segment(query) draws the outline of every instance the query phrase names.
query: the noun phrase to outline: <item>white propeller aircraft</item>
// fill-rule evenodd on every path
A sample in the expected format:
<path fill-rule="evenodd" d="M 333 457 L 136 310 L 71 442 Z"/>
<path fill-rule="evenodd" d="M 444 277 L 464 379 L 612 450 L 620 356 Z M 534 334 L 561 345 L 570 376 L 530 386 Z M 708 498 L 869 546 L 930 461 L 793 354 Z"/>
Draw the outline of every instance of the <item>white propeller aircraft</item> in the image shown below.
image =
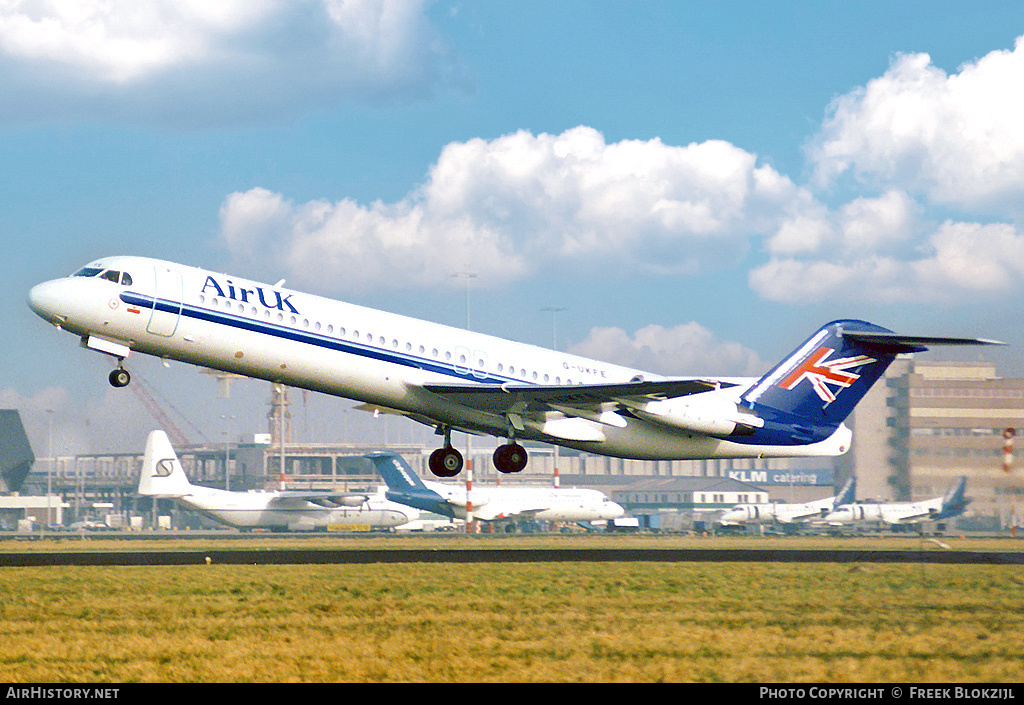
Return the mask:
<path fill-rule="evenodd" d="M 965 495 L 966 476 L 961 476 L 949 489 L 944 496 L 915 502 L 865 503 L 846 503 L 838 506 L 824 517 L 824 524 L 834 527 L 848 527 L 860 525 L 887 526 L 918 524 L 928 521 L 938 521 L 954 517 L 963 513 L 970 501 Z"/>
<path fill-rule="evenodd" d="M 323 491 L 259 491 L 239 492 L 196 486 L 190 483 L 166 434 L 158 430 L 150 433 L 146 446 L 138 490 L 139 495 L 160 498 L 169 498 L 205 516 L 232 527 L 243 529 L 263 528 L 296 531 L 320 529 L 341 525 L 381 527 L 397 527 L 417 519 L 420 512 L 407 506 L 387 500 L 382 493 L 366 494 Z"/>
<path fill-rule="evenodd" d="M 728 526 L 738 526 L 752 524 L 777 523 L 787 525 L 801 525 L 820 520 L 836 507 L 853 501 L 855 497 L 855 478 L 850 478 L 838 495 L 805 503 L 749 503 L 736 505 L 721 516 L 718 523 Z"/>
<path fill-rule="evenodd" d="M 576 489 L 490 486 L 471 488 L 422 480 L 401 456 L 392 452 L 378 452 L 367 456 L 374 464 L 389 488 L 384 494 L 389 500 L 451 518 L 466 519 L 471 503 L 473 519 L 490 522 L 499 520 L 578 521 L 614 520 L 624 514 L 623 507 L 607 498 L 602 492 L 590 489 Z"/>
<path fill-rule="evenodd" d="M 863 321 L 841 320 L 826 324 L 761 379 L 670 378 L 329 299 L 170 262 L 125 256 L 97 260 L 70 276 L 36 285 L 29 293 L 29 305 L 40 317 L 79 337 L 85 347 L 105 353 L 118 361 L 109 381 L 118 388 L 131 382 L 123 361 L 134 351 L 362 401 L 365 409 L 401 414 L 434 427 L 444 438 L 443 446 L 433 453 L 428 464 L 435 476 L 452 477 L 462 469 L 463 457 L 451 444 L 452 429 L 507 438 L 492 457 L 499 472 L 521 472 L 528 455 L 518 440 L 529 439 L 621 458 L 670 459 L 836 456 L 849 450 L 852 432 L 842 422 L 897 354 L 924 350 L 929 345 L 994 343 L 981 339 L 904 336 Z"/>

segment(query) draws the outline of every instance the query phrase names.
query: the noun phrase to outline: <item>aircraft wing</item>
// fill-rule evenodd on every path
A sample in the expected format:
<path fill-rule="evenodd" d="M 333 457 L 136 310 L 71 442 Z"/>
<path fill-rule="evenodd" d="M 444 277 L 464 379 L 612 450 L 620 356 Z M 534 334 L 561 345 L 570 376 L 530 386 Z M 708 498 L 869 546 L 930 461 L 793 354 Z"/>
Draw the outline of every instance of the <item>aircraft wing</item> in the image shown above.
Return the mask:
<path fill-rule="evenodd" d="M 344 492 L 287 490 L 277 494 L 268 502 L 268 507 L 280 507 L 302 505 L 308 502 L 327 508 L 336 508 L 342 506 L 354 507 L 359 506 L 366 502 L 369 497 L 367 493 L 350 493 Z"/>
<path fill-rule="evenodd" d="M 578 441 L 601 441 L 603 434 L 578 420 L 583 419 L 611 426 L 625 427 L 626 419 L 616 413 L 621 409 L 663 399 L 675 398 L 735 385 L 734 383 L 693 378 L 685 379 L 602 384 L 566 385 L 534 385 L 518 383 L 449 385 L 428 384 L 421 387 L 426 391 L 458 404 L 509 419 L 518 431 L 528 423 L 546 435 Z M 551 421 L 544 420 L 543 415 L 549 411 L 559 412 L 567 418 Z"/>
<path fill-rule="evenodd" d="M 507 506 L 503 507 L 495 505 L 489 504 L 473 510 L 474 518 L 484 521 L 492 521 L 499 518 L 509 518 L 524 519 L 533 517 L 538 513 L 544 511 L 550 507 L 543 506 L 536 506 L 532 507 L 522 506 L 511 508 Z"/>
<path fill-rule="evenodd" d="M 809 507 L 801 511 L 788 514 L 783 513 L 781 515 L 777 512 L 775 519 L 780 523 L 786 524 L 795 523 L 802 523 L 808 520 L 823 517 L 822 509 Z"/>
<path fill-rule="evenodd" d="M 887 517 L 883 514 L 882 519 L 888 524 L 908 524 L 926 520 L 932 517 L 937 511 L 933 509 L 921 509 L 910 513 L 901 515 L 896 517 Z"/>

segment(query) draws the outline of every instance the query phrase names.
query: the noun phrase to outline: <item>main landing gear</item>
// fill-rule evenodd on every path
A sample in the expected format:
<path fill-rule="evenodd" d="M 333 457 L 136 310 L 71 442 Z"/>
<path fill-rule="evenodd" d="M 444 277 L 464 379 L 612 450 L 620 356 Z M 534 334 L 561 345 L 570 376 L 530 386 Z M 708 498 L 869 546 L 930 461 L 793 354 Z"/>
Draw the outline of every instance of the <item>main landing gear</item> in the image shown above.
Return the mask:
<path fill-rule="evenodd" d="M 516 473 L 521 471 L 525 468 L 528 459 L 528 455 L 525 449 L 513 440 L 498 447 L 495 451 L 492 458 L 495 468 L 503 473 Z"/>
<path fill-rule="evenodd" d="M 447 478 L 457 476 L 463 467 L 463 456 L 459 451 L 450 446 L 445 446 L 434 451 L 429 457 L 428 463 L 431 471 L 435 476 Z"/>
<path fill-rule="evenodd" d="M 451 445 L 450 438 L 450 429 L 444 429 L 445 440 L 444 446 L 436 450 L 429 456 L 428 465 L 431 472 L 436 476 L 446 478 L 454 477 L 460 473 L 463 467 L 464 461 L 462 454 Z M 504 474 L 521 472 L 526 467 L 528 456 L 526 449 L 511 438 L 508 442 L 498 447 L 493 454 L 493 463 L 496 469 Z"/>
<path fill-rule="evenodd" d="M 452 447 L 450 439 L 451 429 L 445 427 L 444 432 L 445 441 L 443 447 L 436 450 L 429 456 L 428 465 L 431 472 L 436 476 L 446 478 L 453 477 L 459 474 L 463 466 L 463 456 L 459 451 Z"/>

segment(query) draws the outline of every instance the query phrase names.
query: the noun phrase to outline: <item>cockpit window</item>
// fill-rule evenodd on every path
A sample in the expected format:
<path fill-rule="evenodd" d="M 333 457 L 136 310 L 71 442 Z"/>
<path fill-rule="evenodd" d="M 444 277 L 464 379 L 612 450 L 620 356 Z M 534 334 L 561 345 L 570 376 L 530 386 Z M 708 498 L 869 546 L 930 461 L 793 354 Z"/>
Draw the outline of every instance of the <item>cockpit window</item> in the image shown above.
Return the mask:
<path fill-rule="evenodd" d="M 121 276 L 121 284 L 125 286 L 132 285 L 133 281 L 129 273 L 123 272 Z"/>
<path fill-rule="evenodd" d="M 101 268 L 91 267 L 84 267 L 74 274 L 73 276 L 78 277 L 93 277 L 103 271 Z"/>
<path fill-rule="evenodd" d="M 120 272 L 113 270 L 108 270 L 101 274 L 100 278 L 106 279 L 115 283 L 119 283 L 120 279 Z"/>

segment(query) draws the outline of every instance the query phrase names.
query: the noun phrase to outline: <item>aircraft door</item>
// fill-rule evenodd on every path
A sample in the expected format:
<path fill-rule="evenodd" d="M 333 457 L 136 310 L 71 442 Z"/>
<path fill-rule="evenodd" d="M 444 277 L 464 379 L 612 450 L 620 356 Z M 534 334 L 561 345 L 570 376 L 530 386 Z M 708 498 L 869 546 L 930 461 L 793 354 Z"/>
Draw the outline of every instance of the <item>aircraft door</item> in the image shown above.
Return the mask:
<path fill-rule="evenodd" d="M 170 337 L 174 335 L 178 325 L 182 306 L 183 284 L 181 273 L 176 270 L 161 266 L 157 266 L 154 271 L 155 275 L 154 302 L 150 320 L 147 327 L 147 331 L 155 335 Z"/>

